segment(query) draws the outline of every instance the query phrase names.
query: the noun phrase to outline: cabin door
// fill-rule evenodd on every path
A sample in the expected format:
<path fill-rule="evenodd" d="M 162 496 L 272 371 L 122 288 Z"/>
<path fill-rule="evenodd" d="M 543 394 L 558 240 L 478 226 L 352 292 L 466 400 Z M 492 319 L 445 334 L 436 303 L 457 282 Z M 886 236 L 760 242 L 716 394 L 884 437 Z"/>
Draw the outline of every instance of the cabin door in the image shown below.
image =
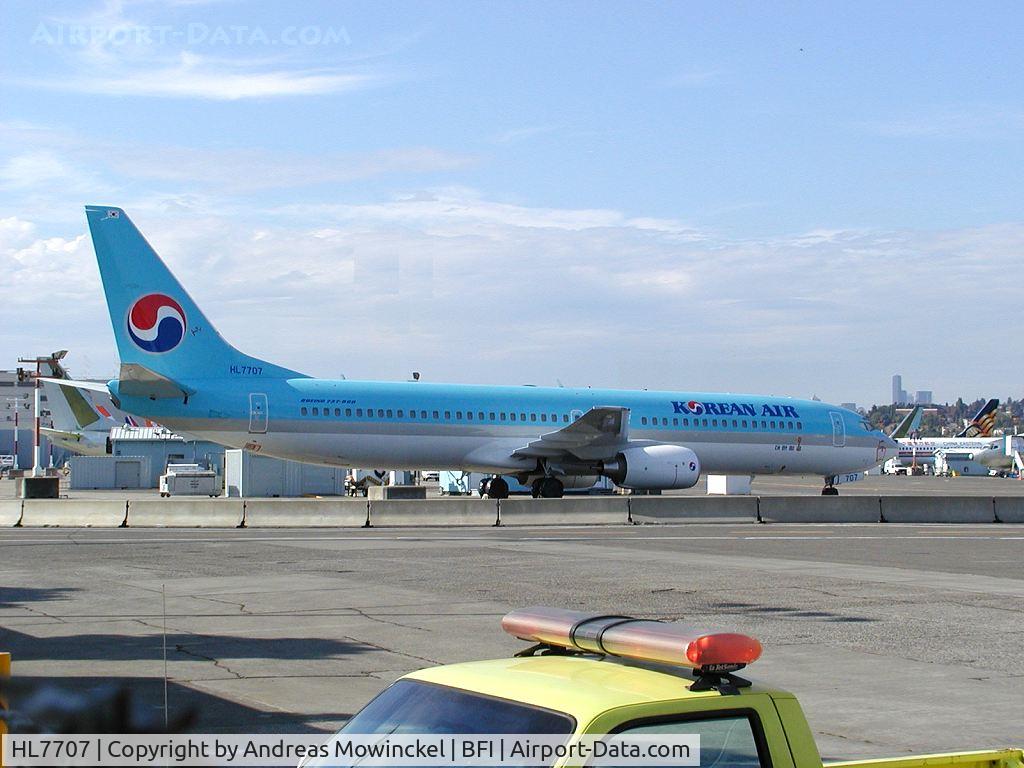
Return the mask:
<path fill-rule="evenodd" d="M 846 442 L 845 425 L 841 414 L 836 412 L 829 412 L 832 424 L 833 434 L 833 447 L 845 447 Z"/>
<path fill-rule="evenodd" d="M 254 434 L 262 434 L 267 432 L 268 426 L 268 402 L 267 395 L 262 393 L 251 393 L 249 396 L 250 412 L 249 417 L 249 427 L 248 432 Z"/>

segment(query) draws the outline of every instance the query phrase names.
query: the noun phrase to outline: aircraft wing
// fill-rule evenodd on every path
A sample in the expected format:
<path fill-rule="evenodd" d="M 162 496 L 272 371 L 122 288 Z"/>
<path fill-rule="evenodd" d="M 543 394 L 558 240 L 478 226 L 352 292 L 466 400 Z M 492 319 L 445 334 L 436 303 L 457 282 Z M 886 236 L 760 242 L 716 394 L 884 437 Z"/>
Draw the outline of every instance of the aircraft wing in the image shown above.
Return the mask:
<path fill-rule="evenodd" d="M 79 442 L 82 440 L 83 436 L 81 432 L 74 432 L 44 427 L 40 427 L 40 432 L 42 435 L 56 438 L 69 442 Z"/>
<path fill-rule="evenodd" d="M 40 376 L 40 381 L 92 391 L 100 392 L 106 395 L 110 394 L 106 384 L 97 382 L 44 377 Z"/>
<path fill-rule="evenodd" d="M 566 427 L 546 434 L 513 452 L 514 456 L 524 458 L 556 458 L 570 454 L 581 459 L 604 458 L 612 456 L 628 439 L 629 408 L 615 406 L 593 407 Z"/>

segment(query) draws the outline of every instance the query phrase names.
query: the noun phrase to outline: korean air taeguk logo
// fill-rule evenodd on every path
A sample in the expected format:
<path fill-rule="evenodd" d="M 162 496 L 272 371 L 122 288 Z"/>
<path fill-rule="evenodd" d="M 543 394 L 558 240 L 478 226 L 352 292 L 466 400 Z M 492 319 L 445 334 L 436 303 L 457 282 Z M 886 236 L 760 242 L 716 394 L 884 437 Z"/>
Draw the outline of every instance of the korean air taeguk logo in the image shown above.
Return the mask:
<path fill-rule="evenodd" d="M 157 292 L 143 296 L 135 301 L 130 310 L 128 317 L 128 333 L 132 340 L 140 349 L 155 353 L 164 353 L 172 350 L 180 344 L 184 336 L 186 325 L 185 315 L 180 305 L 169 296 Z"/>

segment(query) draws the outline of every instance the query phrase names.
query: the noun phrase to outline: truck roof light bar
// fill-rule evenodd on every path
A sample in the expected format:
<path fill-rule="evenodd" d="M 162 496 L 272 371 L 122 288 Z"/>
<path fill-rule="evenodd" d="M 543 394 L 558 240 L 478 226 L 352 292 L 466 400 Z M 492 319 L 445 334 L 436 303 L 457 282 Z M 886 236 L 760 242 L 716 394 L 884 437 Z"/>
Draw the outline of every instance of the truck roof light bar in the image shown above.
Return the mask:
<path fill-rule="evenodd" d="M 534 607 L 511 612 L 502 619 L 502 629 L 513 636 L 538 644 L 520 655 L 531 655 L 539 650 L 558 653 L 588 653 L 626 658 L 693 669 L 698 679 L 690 690 L 717 689 L 725 693 L 750 684 L 730 674 L 759 659 L 763 648 L 755 638 L 735 633 L 705 631 L 685 624 L 544 607 Z"/>

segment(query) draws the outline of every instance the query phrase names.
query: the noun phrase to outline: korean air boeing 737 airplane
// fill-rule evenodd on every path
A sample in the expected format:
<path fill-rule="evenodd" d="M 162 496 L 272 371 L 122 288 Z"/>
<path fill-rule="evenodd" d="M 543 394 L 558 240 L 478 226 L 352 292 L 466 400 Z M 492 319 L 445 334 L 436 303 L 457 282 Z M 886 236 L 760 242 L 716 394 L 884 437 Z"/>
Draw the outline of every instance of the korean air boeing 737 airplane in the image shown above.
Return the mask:
<path fill-rule="evenodd" d="M 696 484 L 702 472 L 729 474 L 813 473 L 825 478 L 824 493 L 835 494 L 834 476 L 876 466 L 895 450 L 895 443 L 856 413 L 816 401 L 755 395 L 677 391 L 644 391 L 321 380 L 242 354 L 222 338 L 121 209 L 103 206 L 85 207 L 121 362 L 119 377 L 106 385 L 118 407 L 203 439 L 280 458 L 350 467 L 436 468 L 492 472 L 487 495 L 503 499 L 509 492 L 505 474 L 532 486 L 535 496 L 560 497 L 566 487 L 588 486 L 600 475 L 631 489 L 684 489 Z"/>

